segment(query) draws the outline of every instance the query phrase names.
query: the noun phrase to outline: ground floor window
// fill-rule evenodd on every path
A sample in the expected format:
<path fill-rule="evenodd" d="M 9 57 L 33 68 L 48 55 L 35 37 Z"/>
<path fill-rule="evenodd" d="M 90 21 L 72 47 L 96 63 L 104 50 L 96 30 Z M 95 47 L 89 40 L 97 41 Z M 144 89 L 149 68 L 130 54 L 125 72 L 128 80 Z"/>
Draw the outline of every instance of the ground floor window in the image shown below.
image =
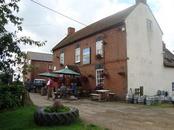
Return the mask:
<path fill-rule="evenodd" d="M 96 86 L 101 85 L 105 84 L 104 83 L 104 79 L 103 72 L 104 74 L 104 69 L 96 69 Z"/>

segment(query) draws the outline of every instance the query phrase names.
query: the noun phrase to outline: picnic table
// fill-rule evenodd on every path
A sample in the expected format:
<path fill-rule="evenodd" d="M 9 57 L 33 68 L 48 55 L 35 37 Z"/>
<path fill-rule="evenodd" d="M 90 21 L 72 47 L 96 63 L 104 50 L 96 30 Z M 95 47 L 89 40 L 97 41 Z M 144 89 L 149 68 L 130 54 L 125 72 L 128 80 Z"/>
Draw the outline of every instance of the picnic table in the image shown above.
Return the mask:
<path fill-rule="evenodd" d="M 106 101 L 108 100 L 110 90 L 104 89 L 100 90 L 97 90 L 95 91 L 99 94 L 101 94 L 101 100 Z"/>
<path fill-rule="evenodd" d="M 101 89 L 103 90 L 96 90 L 96 92 L 101 93 L 107 93 L 111 91 L 109 90 Z"/>
<path fill-rule="evenodd" d="M 96 90 L 95 93 L 92 93 L 90 94 L 92 99 L 94 100 L 103 101 L 110 101 L 114 100 L 115 96 L 115 93 L 111 92 L 112 91 L 105 89 L 101 89 L 103 90 Z"/>
<path fill-rule="evenodd" d="M 94 100 L 103 101 L 107 101 L 108 99 L 108 92 L 109 94 L 110 90 L 101 89 L 103 90 L 96 90 L 95 93 L 90 94 L 92 99 Z"/>

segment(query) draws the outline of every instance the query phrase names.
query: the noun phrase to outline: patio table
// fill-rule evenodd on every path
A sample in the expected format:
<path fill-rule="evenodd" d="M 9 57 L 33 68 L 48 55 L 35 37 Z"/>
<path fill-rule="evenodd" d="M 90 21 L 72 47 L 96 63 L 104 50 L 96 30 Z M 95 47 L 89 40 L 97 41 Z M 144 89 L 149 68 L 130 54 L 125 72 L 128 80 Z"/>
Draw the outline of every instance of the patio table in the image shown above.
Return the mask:
<path fill-rule="evenodd" d="M 102 90 L 96 90 L 97 93 L 101 94 L 101 100 L 107 101 L 108 99 L 110 90 L 106 90 L 104 89 Z"/>
<path fill-rule="evenodd" d="M 110 92 L 110 90 L 106 90 L 102 89 L 103 90 L 96 90 L 96 92 L 102 93 L 106 93 Z"/>

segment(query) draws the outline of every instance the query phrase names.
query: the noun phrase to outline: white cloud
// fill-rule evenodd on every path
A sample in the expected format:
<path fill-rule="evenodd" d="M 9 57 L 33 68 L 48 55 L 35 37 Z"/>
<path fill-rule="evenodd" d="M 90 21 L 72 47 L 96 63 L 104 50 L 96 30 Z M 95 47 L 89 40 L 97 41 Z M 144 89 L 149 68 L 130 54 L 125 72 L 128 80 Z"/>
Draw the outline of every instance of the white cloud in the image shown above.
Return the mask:
<path fill-rule="evenodd" d="M 111 2 L 104 2 L 102 8 L 100 8 L 97 10 L 95 15 L 97 16 L 92 18 L 95 20 L 93 21 L 97 21 L 101 19 L 116 13 L 117 12 L 118 12 L 130 6 L 130 4 L 122 3 L 115 2 L 114 4 Z"/>
<path fill-rule="evenodd" d="M 29 51 L 44 52 L 44 48 L 46 47 L 39 47 L 32 45 L 33 46 L 27 45 L 21 45 L 20 43 L 19 47 L 20 45 L 21 50 L 25 52 Z M 43 40 L 41 39 L 43 38 L 39 38 L 41 37 L 36 34 L 32 32 L 29 32 L 25 30 L 25 31 L 20 32 L 18 35 L 20 37 L 24 36 L 31 37 L 29 38 L 39 41 Z"/>
<path fill-rule="evenodd" d="M 174 50 L 174 36 L 173 38 L 174 30 L 174 23 L 173 25 L 174 21 L 174 17 L 172 17 L 172 13 L 174 12 L 174 7 L 173 9 L 174 1 L 172 0 L 157 0 L 158 4 L 159 4 L 159 8 L 157 12 L 155 12 L 155 17 L 156 15 L 157 20 L 163 31 L 164 35 L 163 34 L 163 39 L 167 46 L 170 50 Z"/>
<path fill-rule="evenodd" d="M 71 26 L 76 28 L 78 30 L 85 27 L 81 25 L 68 19 L 54 13 L 48 10 L 37 5 L 30 1 L 22 1 L 22 6 L 20 15 L 25 18 L 24 25 L 31 25 L 24 27 L 25 31 L 24 34 L 30 35 L 34 38 L 44 41 L 46 40 L 49 42 L 44 47 L 36 49 L 38 51 L 43 51 L 48 52 L 61 40 L 66 36 L 67 32 L 67 27 Z M 122 10 L 132 5 L 133 4 L 132 0 L 131 2 L 127 0 L 90 0 L 86 1 L 78 0 L 53 0 L 49 1 L 41 0 L 35 0 L 55 10 L 80 21 L 80 22 L 84 23 L 88 25 L 103 18 Z M 174 29 L 174 17 L 172 17 L 172 12 L 174 12 L 174 8 L 172 6 L 174 5 L 174 1 L 170 0 L 155 0 L 151 1 L 149 0 L 148 2 L 154 13 L 156 18 L 164 33 L 164 37 L 163 38 L 170 50 L 174 50 L 174 40 L 173 36 L 174 32 L 173 27 Z M 30 50 L 32 49 L 28 47 L 24 47 L 21 49 Z M 41 26 L 31 26 L 39 24 Z"/>

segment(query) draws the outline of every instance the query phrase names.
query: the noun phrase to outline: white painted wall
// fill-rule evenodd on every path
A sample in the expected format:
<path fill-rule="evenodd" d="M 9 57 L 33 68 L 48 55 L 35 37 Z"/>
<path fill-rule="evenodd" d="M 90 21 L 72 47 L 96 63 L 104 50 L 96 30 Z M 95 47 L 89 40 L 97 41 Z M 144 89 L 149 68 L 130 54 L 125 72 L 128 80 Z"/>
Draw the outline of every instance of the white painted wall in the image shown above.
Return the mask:
<path fill-rule="evenodd" d="M 174 68 L 165 68 L 163 65 L 163 56 L 162 37 L 162 33 L 158 24 L 153 16 L 151 11 L 147 5 L 140 3 L 135 9 L 127 18 L 125 21 L 126 25 L 127 39 L 127 55 L 129 59 L 128 62 L 128 91 L 131 87 L 133 89 L 138 88 L 141 86 L 145 87 L 144 88 L 144 94 L 147 95 L 155 95 L 157 92 L 157 90 L 166 90 L 170 92 L 171 95 L 172 87 L 172 82 L 174 82 Z M 150 19 L 152 22 L 152 30 L 150 33 L 147 29 L 146 19 Z"/>

